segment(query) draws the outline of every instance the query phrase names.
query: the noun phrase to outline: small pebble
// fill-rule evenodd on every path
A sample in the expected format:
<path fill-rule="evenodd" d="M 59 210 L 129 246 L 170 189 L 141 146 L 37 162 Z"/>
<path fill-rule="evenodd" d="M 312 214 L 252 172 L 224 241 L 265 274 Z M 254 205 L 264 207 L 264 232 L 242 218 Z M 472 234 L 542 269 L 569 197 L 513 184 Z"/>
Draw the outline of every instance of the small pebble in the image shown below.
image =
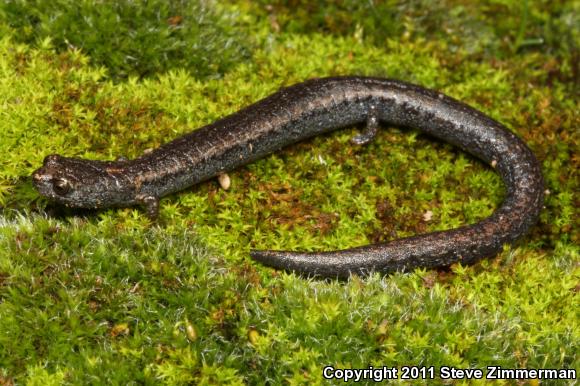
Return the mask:
<path fill-rule="evenodd" d="M 228 190 L 231 185 L 231 181 L 229 175 L 225 173 L 221 173 L 223 174 L 218 175 L 218 181 L 222 189 L 227 190 Z"/>

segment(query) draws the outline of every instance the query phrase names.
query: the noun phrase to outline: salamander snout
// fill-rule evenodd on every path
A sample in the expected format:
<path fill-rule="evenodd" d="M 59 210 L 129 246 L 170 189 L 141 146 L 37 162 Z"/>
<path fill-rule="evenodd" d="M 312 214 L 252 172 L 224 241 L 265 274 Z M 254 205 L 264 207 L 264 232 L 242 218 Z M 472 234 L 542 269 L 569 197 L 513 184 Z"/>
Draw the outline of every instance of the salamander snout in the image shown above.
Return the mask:
<path fill-rule="evenodd" d="M 45 176 L 47 175 L 41 173 L 40 170 L 36 170 L 32 175 L 33 183 L 34 181 L 35 185 L 42 182 L 46 180 L 48 176 Z"/>
<path fill-rule="evenodd" d="M 65 157 L 58 155 L 49 155 L 44 160 L 42 167 L 33 172 L 32 177 L 33 184 L 40 194 L 45 197 L 65 205 L 77 207 L 94 206 L 94 201 L 92 193 L 97 186 L 101 176 L 100 169 L 94 165 L 94 162 Z"/>
<path fill-rule="evenodd" d="M 32 173 L 32 183 L 41 195 L 58 203 L 71 207 L 94 208 L 120 204 L 133 200 L 134 192 L 131 186 L 122 185 L 118 174 L 111 171 L 112 162 L 100 161 L 66 157 L 58 155 L 50 155 L 45 158 L 42 166 Z"/>
<path fill-rule="evenodd" d="M 64 196 L 71 191 L 73 184 L 69 177 L 67 179 L 67 169 L 63 163 L 64 157 L 57 155 L 49 155 L 44 160 L 42 167 L 33 172 L 32 177 L 33 184 L 40 193 L 45 196 L 50 198 L 54 198 L 57 196 Z"/>

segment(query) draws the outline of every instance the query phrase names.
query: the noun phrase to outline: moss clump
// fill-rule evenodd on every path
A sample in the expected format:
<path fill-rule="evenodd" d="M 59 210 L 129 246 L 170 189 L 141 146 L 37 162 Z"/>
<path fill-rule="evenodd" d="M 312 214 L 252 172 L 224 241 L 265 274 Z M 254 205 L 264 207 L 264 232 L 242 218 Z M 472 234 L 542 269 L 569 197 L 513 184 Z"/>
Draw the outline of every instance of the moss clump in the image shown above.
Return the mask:
<path fill-rule="evenodd" d="M 339 36 L 358 36 L 377 45 L 385 44 L 389 39 L 413 40 L 419 38 L 426 38 L 446 41 L 451 51 L 462 49 L 474 57 L 505 57 L 520 51 L 550 50 L 551 54 L 562 55 L 577 47 L 579 37 L 578 22 L 578 5 L 573 2 L 533 2 L 527 1 L 467 2 L 455 0 L 448 0 L 435 3 L 424 0 L 405 2 L 390 0 L 373 1 L 339 0 L 316 2 L 304 0 L 284 0 L 266 1 L 261 0 L 253 2 L 256 12 L 267 16 L 274 30 L 291 33 L 309 34 L 322 32 Z"/>
<path fill-rule="evenodd" d="M 17 32 L 13 35 L 18 41 L 31 43 L 50 38 L 59 50 L 80 49 L 90 56 L 94 64 L 106 66 L 113 78 L 125 78 L 129 76 L 143 77 L 177 68 L 184 68 L 197 77 L 215 77 L 227 72 L 233 65 L 249 54 L 247 40 L 243 32 L 234 28 L 235 15 L 217 11 L 202 1 L 124 0 L 119 1 L 69 0 L 48 1 L 36 0 L 9 0 L 0 3 L 0 22 L 7 24 Z"/>
<path fill-rule="evenodd" d="M 414 274 L 385 276 L 375 275 L 363 280 L 355 278 L 346 282 L 306 280 L 286 273 L 262 275 L 251 263 L 232 264 L 208 251 L 191 230 L 151 227 L 137 218 L 114 218 L 54 220 L 27 214 L 12 221 L 0 223 L 0 297 L 0 366 L 4 379 L 80 384 L 108 382 L 137 382 L 259 384 L 265 377 L 274 383 L 321 382 L 321 368 L 330 362 L 338 367 L 399 366 L 412 363 L 433 366 L 482 367 L 489 363 L 508 368 L 574 367 L 578 338 L 575 287 L 578 278 L 569 263 L 566 268 L 540 254 L 506 251 L 501 258 L 474 269 L 457 266 L 448 273 L 417 270 Z"/>

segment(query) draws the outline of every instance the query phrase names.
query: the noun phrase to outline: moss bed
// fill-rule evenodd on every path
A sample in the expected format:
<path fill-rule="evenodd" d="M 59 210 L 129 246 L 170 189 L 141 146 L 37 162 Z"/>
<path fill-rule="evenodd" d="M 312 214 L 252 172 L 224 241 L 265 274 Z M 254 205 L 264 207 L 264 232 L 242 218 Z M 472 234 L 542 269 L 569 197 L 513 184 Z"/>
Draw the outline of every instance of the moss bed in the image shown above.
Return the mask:
<path fill-rule="evenodd" d="M 414 6 L 393 2 L 331 1 L 324 7 L 305 1 L 238 1 L 222 5 L 204 2 L 119 1 L 115 7 L 96 0 L 46 2 L 14 0 L 0 6 L 0 384 L 325 384 L 322 369 L 327 365 L 344 368 L 423 366 L 469 368 L 567 368 L 579 370 L 579 201 L 578 2 L 469 1 L 447 0 L 435 6 L 419 0 Z M 308 279 L 266 268 L 248 259 L 249 248 L 328 250 L 355 246 L 474 223 L 494 212 L 505 192 L 494 170 L 455 148 L 408 129 L 383 127 L 375 142 L 360 148 L 348 144 L 357 127 L 298 144 L 230 174 L 232 187 L 224 192 L 214 180 L 162 199 L 159 222 L 151 222 L 140 208 L 83 211 L 62 209 L 37 196 L 29 176 L 49 153 L 108 160 L 121 155 L 132 157 L 260 99 L 282 87 L 313 77 L 350 74 L 380 76 L 405 80 L 442 91 L 481 110 L 508 126 L 528 143 L 542 163 L 548 196 L 539 222 L 524 239 L 495 257 L 473 265 L 349 279 L 345 281 Z M 436 380 L 416 380 L 425 384 L 485 384 L 486 380 Z"/>

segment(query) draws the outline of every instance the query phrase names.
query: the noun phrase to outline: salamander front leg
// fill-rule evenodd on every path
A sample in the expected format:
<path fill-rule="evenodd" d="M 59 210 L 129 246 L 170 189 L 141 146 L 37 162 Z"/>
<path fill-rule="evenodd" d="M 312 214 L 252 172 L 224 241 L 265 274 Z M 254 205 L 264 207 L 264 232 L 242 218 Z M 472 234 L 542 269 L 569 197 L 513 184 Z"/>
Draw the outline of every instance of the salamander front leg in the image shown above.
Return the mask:
<path fill-rule="evenodd" d="M 355 136 L 351 139 L 351 143 L 358 145 L 363 145 L 367 144 L 372 141 L 375 137 L 378 131 L 379 121 L 377 112 L 375 106 L 370 106 L 367 119 L 367 125 L 364 131 L 359 134 Z"/>
<path fill-rule="evenodd" d="M 148 217 L 153 220 L 158 218 L 159 212 L 159 198 L 152 196 L 147 196 L 139 198 L 140 203 L 145 206 L 146 212 Z"/>

